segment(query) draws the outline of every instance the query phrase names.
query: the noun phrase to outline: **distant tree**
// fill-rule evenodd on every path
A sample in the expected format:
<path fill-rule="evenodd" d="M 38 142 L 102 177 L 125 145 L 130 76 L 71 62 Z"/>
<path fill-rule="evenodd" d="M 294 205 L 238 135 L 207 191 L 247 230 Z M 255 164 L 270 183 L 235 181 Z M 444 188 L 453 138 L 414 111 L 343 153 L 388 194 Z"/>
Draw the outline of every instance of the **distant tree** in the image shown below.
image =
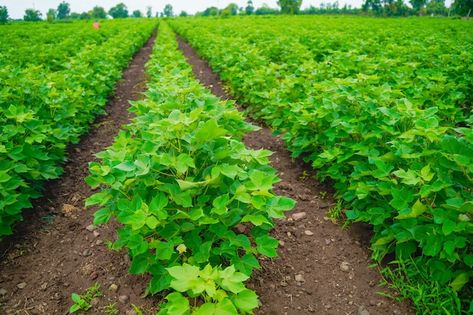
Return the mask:
<path fill-rule="evenodd" d="M 110 9 L 109 11 L 109 15 L 111 15 L 114 19 L 117 18 L 127 18 L 128 16 L 128 10 L 125 4 L 124 3 L 120 3 Z"/>
<path fill-rule="evenodd" d="M 139 10 L 135 10 L 134 12 L 133 10 L 132 16 L 135 18 L 141 18 L 143 16 L 141 11 Z"/>
<path fill-rule="evenodd" d="M 89 13 L 91 18 L 96 19 L 105 19 L 107 18 L 107 14 L 106 10 L 102 7 L 98 6 L 95 6 Z"/>
<path fill-rule="evenodd" d="M 362 11 L 366 12 L 371 11 L 375 14 L 380 14 L 382 11 L 382 5 L 380 0 L 365 0 L 365 1 L 362 5 Z M 422 0 L 420 1 L 424 1 L 426 0 Z"/>
<path fill-rule="evenodd" d="M 24 17 L 24 21 L 40 21 L 42 16 L 41 12 L 39 10 L 31 9 L 26 9 L 25 12 Z"/>
<path fill-rule="evenodd" d="M 70 14 L 70 4 L 63 1 L 58 5 L 57 12 L 57 19 L 61 20 L 64 19 L 68 18 Z"/>
<path fill-rule="evenodd" d="M 286 14 L 295 14 L 299 13 L 302 2 L 302 0 L 278 0 L 278 2 L 277 2 L 281 9 L 281 13 Z"/>
<path fill-rule="evenodd" d="M 238 13 L 239 8 L 237 4 L 234 3 L 230 3 L 225 9 L 229 11 L 230 15 L 237 15 Z"/>
<path fill-rule="evenodd" d="M 0 24 L 4 24 L 8 22 L 9 17 L 8 10 L 6 6 L 0 6 Z"/>
<path fill-rule="evenodd" d="M 253 5 L 253 2 L 250 0 L 247 2 L 247 6 L 245 7 L 245 11 L 247 15 L 252 15 L 254 13 L 255 9 Z"/>
<path fill-rule="evenodd" d="M 271 15 L 278 14 L 281 12 L 278 10 L 270 7 L 266 4 L 263 4 L 261 7 L 256 9 L 255 12 L 256 15 Z"/>
<path fill-rule="evenodd" d="M 146 14 L 147 18 L 152 18 L 152 7 L 150 6 L 147 7 L 147 11 Z"/>
<path fill-rule="evenodd" d="M 447 13 L 447 9 L 445 5 L 445 0 L 431 0 L 427 3 L 426 8 L 426 10 L 427 14 L 432 15 L 446 15 Z"/>
<path fill-rule="evenodd" d="M 174 15 L 173 12 L 173 8 L 171 4 L 166 4 L 163 10 L 163 14 L 167 17 L 172 17 Z"/>
<path fill-rule="evenodd" d="M 92 17 L 91 12 L 93 11 L 88 11 L 90 12 L 82 12 L 80 15 L 79 19 L 84 20 L 90 20 Z"/>
<path fill-rule="evenodd" d="M 184 17 L 188 16 L 188 13 L 185 11 L 181 11 L 179 15 L 180 17 Z"/>
<path fill-rule="evenodd" d="M 424 7 L 425 7 L 427 0 L 410 0 L 410 3 L 413 9 L 414 13 L 419 14 Z"/>
<path fill-rule="evenodd" d="M 56 19 L 57 11 L 55 9 L 51 8 L 47 11 L 46 18 L 47 16 L 47 21 L 51 23 L 52 22 Z"/>
<path fill-rule="evenodd" d="M 471 17 L 473 14 L 473 0 L 455 0 L 452 5 L 452 7 L 455 13 L 464 16 L 470 14 Z"/>
<path fill-rule="evenodd" d="M 76 20 L 80 19 L 81 15 L 81 14 L 77 12 L 73 12 L 69 14 L 68 19 L 75 20 Z"/>
<path fill-rule="evenodd" d="M 205 16 L 217 16 L 219 13 L 219 11 L 217 7 L 216 7 L 213 6 L 206 9 L 198 15 Z"/>

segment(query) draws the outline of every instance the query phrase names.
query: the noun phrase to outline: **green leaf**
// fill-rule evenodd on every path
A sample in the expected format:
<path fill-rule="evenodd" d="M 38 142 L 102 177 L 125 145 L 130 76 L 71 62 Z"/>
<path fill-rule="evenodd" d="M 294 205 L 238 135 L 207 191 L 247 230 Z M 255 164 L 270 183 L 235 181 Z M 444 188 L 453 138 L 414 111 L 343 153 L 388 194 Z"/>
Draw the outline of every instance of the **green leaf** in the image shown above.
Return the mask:
<path fill-rule="evenodd" d="M 112 212 L 107 209 L 103 209 L 99 210 L 94 213 L 94 217 L 93 224 L 95 225 L 99 225 L 107 223 L 111 218 L 112 216 Z"/>
<path fill-rule="evenodd" d="M 277 253 L 276 249 L 277 249 L 279 243 L 278 240 L 267 235 L 262 236 L 255 239 L 257 245 L 257 249 L 259 253 L 268 257 L 276 257 Z"/>
<path fill-rule="evenodd" d="M 181 153 L 177 158 L 176 164 L 175 166 L 178 173 L 179 174 L 181 174 L 186 173 L 189 167 L 195 168 L 195 166 L 193 158 L 188 155 L 189 154 Z"/>
<path fill-rule="evenodd" d="M 197 131 L 193 139 L 197 142 L 203 143 L 211 141 L 214 139 L 218 138 L 226 134 L 226 130 L 223 128 L 219 127 L 217 121 L 214 119 L 210 119 L 200 126 L 200 127 Z"/>
<path fill-rule="evenodd" d="M 202 305 L 193 312 L 192 315 L 237 315 L 238 313 L 235 307 L 231 301 L 228 298 L 224 298 L 223 300 L 217 303 L 211 303 L 209 302 Z"/>
<path fill-rule="evenodd" d="M 161 241 L 163 242 L 159 242 L 156 246 L 156 258 L 160 260 L 169 260 L 174 252 L 174 247 L 172 243 Z"/>
<path fill-rule="evenodd" d="M 170 285 L 172 288 L 180 292 L 185 292 L 194 288 L 198 281 L 199 267 L 194 266 L 187 264 L 183 264 L 182 266 L 178 266 L 167 268 L 166 269 L 173 278 Z"/>
<path fill-rule="evenodd" d="M 460 273 L 449 285 L 453 290 L 457 292 L 461 290 L 464 285 L 469 282 L 469 277 L 468 273 Z"/>
<path fill-rule="evenodd" d="M 253 291 L 248 289 L 246 289 L 235 295 L 231 296 L 231 299 L 235 305 L 241 312 L 245 313 L 249 313 L 256 308 L 257 308 L 259 303 L 257 294 Z"/>
<path fill-rule="evenodd" d="M 244 290 L 245 286 L 243 282 L 246 281 L 249 277 L 242 273 L 236 271 L 234 266 L 232 265 L 220 272 L 221 282 L 220 284 L 222 288 L 233 293 L 238 293 Z"/>
<path fill-rule="evenodd" d="M 449 219 L 446 219 L 443 223 L 442 227 L 442 231 L 445 235 L 449 235 L 454 231 L 456 227 L 456 223 Z"/>
<path fill-rule="evenodd" d="M 157 216 L 159 220 L 165 220 L 169 217 L 168 216 L 167 212 L 163 209 L 168 205 L 168 199 L 164 193 L 160 192 L 158 194 L 153 197 L 149 205 L 149 211 L 153 214 Z"/>
<path fill-rule="evenodd" d="M 411 170 L 410 169 L 406 171 L 402 169 L 399 170 L 392 173 L 396 175 L 396 176 L 402 179 L 402 182 L 408 185 L 416 185 L 420 182 L 420 178 L 417 175 L 415 171 Z"/>
<path fill-rule="evenodd" d="M 402 213 L 395 217 L 398 219 L 402 219 L 415 218 L 423 214 L 428 208 L 419 200 L 418 199 L 412 207 L 411 211 L 408 213 Z"/>
<path fill-rule="evenodd" d="M 114 167 L 114 168 L 125 172 L 131 172 L 135 170 L 136 168 L 136 167 L 133 163 L 129 162 L 123 162 L 115 166 Z"/>
<path fill-rule="evenodd" d="M 185 315 L 189 314 L 190 310 L 190 305 L 188 299 L 184 297 L 181 293 L 175 292 L 172 293 L 166 296 L 166 300 L 168 301 L 165 305 L 161 307 L 161 310 L 156 314 L 161 315 Z"/>

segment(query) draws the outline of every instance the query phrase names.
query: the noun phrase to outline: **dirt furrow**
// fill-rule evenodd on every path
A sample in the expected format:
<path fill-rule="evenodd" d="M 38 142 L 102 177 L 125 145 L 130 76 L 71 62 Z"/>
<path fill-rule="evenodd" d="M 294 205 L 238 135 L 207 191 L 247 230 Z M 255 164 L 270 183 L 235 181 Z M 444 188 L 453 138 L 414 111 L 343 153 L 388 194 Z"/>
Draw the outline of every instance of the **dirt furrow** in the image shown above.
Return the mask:
<path fill-rule="evenodd" d="M 256 149 L 265 148 L 274 152 L 270 162 L 277 170 L 282 181 L 275 188 L 276 192 L 294 198 L 297 202 L 297 208 L 284 219 L 277 223 L 274 234 L 281 242 L 278 259 L 263 261 L 261 270 L 254 275 L 252 284 L 259 294 L 262 304 L 258 314 L 351 314 L 366 315 L 373 314 L 412 314 L 408 303 L 397 303 L 378 294 L 382 289 L 377 286 L 381 279 L 378 270 L 367 267 L 371 264 L 369 249 L 369 231 L 367 227 L 355 225 L 344 231 L 340 226 L 333 223 L 327 218 L 327 211 L 335 205 L 326 186 L 314 180 L 309 166 L 299 161 L 292 159 L 280 137 L 273 136 L 270 129 L 261 124 L 262 129 L 247 136 L 244 141 L 247 146 Z M 197 78 L 216 95 L 223 99 L 233 99 L 225 90 L 222 82 L 205 61 L 200 58 L 190 45 L 178 36 L 179 46 L 192 66 Z"/>
<path fill-rule="evenodd" d="M 72 303 L 70 297 L 72 292 L 81 293 L 95 283 L 100 283 L 104 296 L 94 302 L 94 309 L 89 313 L 104 314 L 106 305 L 115 304 L 120 314 L 125 314 L 132 309 L 131 304 L 139 305 L 147 303 L 143 308 L 151 307 L 151 301 L 140 298 L 146 286 L 146 279 L 128 274 L 129 260 L 123 252 L 111 252 L 107 247 L 107 240 L 115 239 L 115 229 L 109 225 L 95 230 L 91 225 L 95 209 L 84 209 L 84 200 L 94 192 L 83 182 L 88 173 L 87 164 L 96 159 L 95 154 L 111 145 L 121 126 L 129 122 L 132 117 L 128 111 L 129 101 L 140 99 L 146 88 L 145 64 L 150 56 L 156 36 L 155 33 L 140 51 L 133 58 L 118 85 L 106 108 L 107 114 L 97 119 L 89 134 L 85 135 L 77 145 L 73 145 L 69 150 L 69 160 L 65 166 L 65 172 L 60 179 L 47 183 L 44 197 L 34 202 L 34 208 L 27 212 L 24 221 L 17 226 L 14 237 L 5 239 L 0 245 L 0 314 L 66 314 Z"/>

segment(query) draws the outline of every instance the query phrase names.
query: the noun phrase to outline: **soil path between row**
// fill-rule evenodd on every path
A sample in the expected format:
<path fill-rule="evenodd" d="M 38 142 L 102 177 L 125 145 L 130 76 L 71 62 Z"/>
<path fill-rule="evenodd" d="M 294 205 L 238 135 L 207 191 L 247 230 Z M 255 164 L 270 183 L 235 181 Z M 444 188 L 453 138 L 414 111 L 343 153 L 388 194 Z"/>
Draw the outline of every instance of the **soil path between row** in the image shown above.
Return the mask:
<path fill-rule="evenodd" d="M 111 145 L 121 126 L 129 122 L 132 115 L 128 112 L 129 101 L 141 99 L 146 86 L 145 64 L 149 59 L 156 36 L 156 31 L 145 45 L 133 58 L 125 71 L 106 107 L 106 115 L 98 117 L 89 133 L 81 138 L 79 143 L 70 147 L 68 151 L 69 159 L 65 166 L 65 172 L 60 179 L 46 183 L 44 197 L 35 201 L 33 209 L 26 211 L 25 220 L 17 226 L 14 236 L 3 241 L 0 245 L 0 314 L 67 314 L 72 302 L 70 297 L 72 292 L 81 293 L 95 283 L 100 283 L 104 296 L 94 302 L 94 308 L 88 313 L 105 314 L 105 306 L 115 303 L 121 314 L 128 314 L 132 309 L 131 304 L 135 304 L 144 310 L 151 308 L 152 301 L 141 299 L 148 279 L 128 274 L 129 260 L 123 252 L 113 252 L 108 249 L 106 241 L 115 239 L 115 231 L 113 225 L 108 225 L 94 230 L 91 225 L 95 209 L 84 209 L 84 200 L 94 192 L 83 182 L 88 173 L 88 163 L 96 159 L 95 154 Z"/>
<path fill-rule="evenodd" d="M 271 163 L 278 171 L 281 182 L 274 187 L 277 193 L 291 197 L 297 201 L 297 207 L 285 219 L 278 222 L 273 235 L 281 241 L 278 258 L 262 262 L 262 269 L 255 274 L 251 284 L 259 294 L 262 305 L 258 310 L 258 314 L 356 314 L 360 315 L 379 314 L 412 314 L 409 305 L 405 303 L 399 304 L 378 294 L 382 289 L 377 286 L 381 279 L 379 272 L 368 267 L 371 263 L 369 249 L 369 235 L 367 228 L 359 225 L 351 227 L 348 231 L 333 223 L 326 217 L 328 209 L 333 205 L 333 200 L 324 185 L 314 180 L 309 166 L 292 158 L 280 137 L 273 136 L 270 129 L 260 123 L 261 130 L 249 134 L 244 141 L 247 146 L 254 149 L 268 149 L 274 152 L 271 158 Z M 201 83 L 222 99 L 233 99 L 225 90 L 217 74 L 213 72 L 207 62 L 200 58 L 194 49 L 177 35 L 179 46 L 192 66 L 195 75 Z"/>

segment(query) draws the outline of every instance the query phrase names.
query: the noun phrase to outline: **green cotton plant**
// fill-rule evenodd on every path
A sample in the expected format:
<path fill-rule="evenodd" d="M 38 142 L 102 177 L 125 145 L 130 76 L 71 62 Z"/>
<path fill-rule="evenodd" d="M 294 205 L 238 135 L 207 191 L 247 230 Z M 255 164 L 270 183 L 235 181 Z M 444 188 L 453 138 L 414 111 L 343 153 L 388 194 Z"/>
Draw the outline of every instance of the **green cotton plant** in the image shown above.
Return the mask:
<path fill-rule="evenodd" d="M 14 25 L 10 28 L 1 28 L 0 34 L 10 42 L 0 47 L 0 122 L 2 129 L 0 136 L 0 238 L 13 233 L 13 224 L 22 219 L 22 210 L 31 207 L 31 200 L 40 196 L 44 181 L 58 178 L 62 173 L 62 165 L 66 159 L 66 146 L 71 143 L 78 143 L 80 135 L 87 132 L 95 117 L 101 113 L 114 86 L 131 57 L 147 40 L 155 27 L 155 22 L 106 22 L 101 33 L 96 32 L 90 25 L 81 23 L 72 23 L 66 26 L 22 25 Z M 52 37 L 55 41 L 54 45 L 49 44 Z"/>
<path fill-rule="evenodd" d="M 96 156 L 102 161 L 89 164 L 90 175 L 86 180 L 91 187 L 103 189 L 87 199 L 86 206 L 96 205 L 101 208 L 95 213 L 94 224 L 104 224 L 114 217 L 121 225 L 117 232 L 118 237 L 112 248 L 117 249 L 127 248 L 131 260 L 130 273 L 135 274 L 152 274 L 147 292 L 153 294 L 167 290 L 176 290 L 178 271 L 191 270 L 200 272 L 201 278 L 212 274 L 220 287 L 218 296 L 208 293 L 198 298 L 210 303 L 203 310 L 223 307 L 248 312 L 240 300 L 254 295 L 247 290 L 240 299 L 237 292 L 226 285 L 227 281 L 218 279 L 233 276 L 239 288 L 259 265 L 257 256 L 276 257 L 278 241 L 270 235 L 275 219 L 284 218 L 284 212 L 294 208 L 295 202 L 291 199 L 275 195 L 271 189 L 279 180 L 275 171 L 269 164 L 270 151 L 247 149 L 241 140 L 245 134 L 258 128 L 244 121 L 243 115 L 235 109 L 233 103 L 219 100 L 198 83 L 183 55 L 178 52 L 174 35 L 166 24 L 161 23 L 157 43 L 146 69 L 151 78 L 145 100 L 132 103 L 131 110 L 136 116 L 131 124 L 118 135 L 111 147 Z M 172 310 L 185 304 L 184 297 L 172 293 L 168 296 L 167 313 L 174 314 Z M 178 292 L 189 294 L 190 288 Z M 228 300 L 222 296 L 227 291 Z M 247 233 L 241 232 L 243 226 Z"/>
<path fill-rule="evenodd" d="M 249 17 L 221 21 L 205 19 L 182 19 L 170 21 L 172 27 L 196 49 L 226 83 L 229 89 L 253 116 L 263 120 L 280 134 L 294 157 L 301 157 L 315 168 L 319 180 L 330 180 L 336 190 L 336 196 L 349 222 L 368 222 L 374 230 L 372 241 L 373 256 L 380 264 L 386 257 L 394 257 L 393 268 L 399 268 L 408 283 L 423 282 L 422 289 L 403 290 L 401 294 L 412 299 L 423 313 L 426 307 L 421 301 L 430 294 L 440 300 L 439 287 L 447 288 L 443 294 L 450 295 L 442 309 L 455 314 L 469 309 L 473 278 L 472 244 L 473 224 L 473 184 L 472 99 L 473 30 L 470 22 L 445 20 L 437 23 L 426 19 L 403 21 L 388 19 L 373 20 L 345 17 L 338 18 L 298 16 L 262 20 Z"/>
<path fill-rule="evenodd" d="M 198 267 L 187 264 L 166 269 L 172 278 L 170 287 L 176 291 L 166 296 L 167 303 L 163 304 L 157 315 L 182 315 L 191 314 L 196 315 L 241 314 L 252 313 L 253 310 L 258 307 L 258 298 L 255 292 L 245 287 L 244 282 L 249 277 L 241 272 L 236 272 L 234 266 L 230 266 L 226 268 L 206 266 L 202 269 Z"/>

